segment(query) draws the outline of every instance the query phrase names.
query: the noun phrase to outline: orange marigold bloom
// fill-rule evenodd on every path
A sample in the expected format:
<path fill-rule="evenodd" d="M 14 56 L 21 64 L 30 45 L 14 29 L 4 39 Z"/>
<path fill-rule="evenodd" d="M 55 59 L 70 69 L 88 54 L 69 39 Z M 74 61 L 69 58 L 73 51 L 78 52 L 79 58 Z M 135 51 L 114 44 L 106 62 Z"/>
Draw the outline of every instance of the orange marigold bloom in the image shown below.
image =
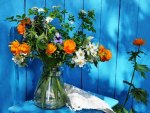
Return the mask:
<path fill-rule="evenodd" d="M 17 28 L 18 32 L 18 33 L 23 35 L 24 34 L 26 29 L 25 28 L 25 24 L 19 24 Z"/>
<path fill-rule="evenodd" d="M 31 49 L 31 47 L 26 43 L 24 43 L 19 46 L 20 53 L 29 54 Z"/>
<path fill-rule="evenodd" d="M 112 54 L 110 50 L 106 49 L 105 52 L 105 61 L 109 61 L 112 57 Z"/>
<path fill-rule="evenodd" d="M 20 51 L 19 49 L 20 43 L 16 40 L 14 41 L 9 45 L 10 47 L 11 52 L 15 55 L 19 55 Z"/>
<path fill-rule="evenodd" d="M 68 54 L 71 54 L 75 52 L 76 48 L 76 44 L 73 40 L 69 39 L 65 41 L 64 42 L 64 49 L 63 47 L 64 51 Z"/>
<path fill-rule="evenodd" d="M 55 52 L 57 48 L 54 44 L 50 43 L 50 45 L 49 43 L 46 50 L 46 54 L 50 55 Z"/>
<path fill-rule="evenodd" d="M 137 46 L 141 46 L 145 44 L 145 42 L 142 38 L 138 38 L 134 40 L 133 43 L 133 44 Z"/>
<path fill-rule="evenodd" d="M 99 48 L 99 54 L 103 53 L 105 51 L 105 47 L 101 45 Z"/>
<path fill-rule="evenodd" d="M 104 62 L 104 61 L 108 61 L 112 58 L 112 54 L 110 50 L 107 49 L 106 50 L 104 46 L 100 46 L 99 48 L 99 52 L 98 53 L 101 61 Z"/>
<path fill-rule="evenodd" d="M 22 23 L 20 24 L 26 25 L 31 24 L 31 22 L 30 18 L 26 18 L 26 19 L 19 21 Z"/>

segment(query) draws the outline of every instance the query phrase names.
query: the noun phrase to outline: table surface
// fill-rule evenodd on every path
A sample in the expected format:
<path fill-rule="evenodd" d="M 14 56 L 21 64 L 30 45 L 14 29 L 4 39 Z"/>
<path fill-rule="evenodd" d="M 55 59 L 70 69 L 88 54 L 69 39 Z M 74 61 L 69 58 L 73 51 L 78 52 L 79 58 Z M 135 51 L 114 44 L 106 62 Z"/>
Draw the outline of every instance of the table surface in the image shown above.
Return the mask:
<path fill-rule="evenodd" d="M 76 112 L 71 110 L 67 107 L 66 106 L 59 109 L 53 110 L 45 110 L 38 108 L 40 107 L 35 106 L 33 101 L 31 100 L 32 101 L 27 101 L 25 102 L 20 105 L 15 105 L 11 107 L 8 108 L 9 112 L 12 113 L 10 112 L 17 113 L 102 113 L 101 111 L 95 110 L 88 110 L 76 111 Z M 118 100 L 116 100 L 112 98 L 96 94 L 93 95 L 95 95 L 103 100 L 107 103 L 108 103 L 108 104 L 111 108 L 118 104 Z"/>

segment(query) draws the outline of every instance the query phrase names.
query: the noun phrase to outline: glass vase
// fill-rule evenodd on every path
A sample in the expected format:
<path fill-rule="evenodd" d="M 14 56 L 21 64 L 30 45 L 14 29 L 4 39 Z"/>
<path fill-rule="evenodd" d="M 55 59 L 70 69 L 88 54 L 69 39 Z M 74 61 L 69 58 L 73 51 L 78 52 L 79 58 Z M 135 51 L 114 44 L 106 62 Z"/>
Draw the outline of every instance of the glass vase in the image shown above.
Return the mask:
<path fill-rule="evenodd" d="M 66 104 L 66 98 L 67 100 L 66 96 L 67 98 L 64 88 L 63 80 L 62 82 L 60 75 L 61 75 L 61 71 L 60 73 L 59 68 L 55 67 L 52 68 L 45 66 L 44 65 L 43 70 L 42 76 L 38 83 L 37 87 L 34 94 L 34 101 L 35 105 L 43 109 L 56 109 L 62 107 Z"/>

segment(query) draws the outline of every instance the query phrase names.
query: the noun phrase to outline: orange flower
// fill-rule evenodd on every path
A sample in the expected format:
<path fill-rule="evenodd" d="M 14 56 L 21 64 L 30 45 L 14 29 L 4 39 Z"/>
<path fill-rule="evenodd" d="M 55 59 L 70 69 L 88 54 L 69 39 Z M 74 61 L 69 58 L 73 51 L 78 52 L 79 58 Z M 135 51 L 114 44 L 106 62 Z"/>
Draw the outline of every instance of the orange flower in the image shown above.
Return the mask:
<path fill-rule="evenodd" d="M 112 54 L 110 50 L 106 49 L 105 52 L 105 61 L 109 61 L 112 57 Z"/>
<path fill-rule="evenodd" d="M 20 51 L 19 49 L 20 43 L 16 40 L 14 41 L 9 45 L 10 47 L 11 52 L 15 55 L 19 55 Z"/>
<path fill-rule="evenodd" d="M 19 46 L 20 53 L 29 54 L 31 49 L 31 47 L 26 43 L 24 43 Z"/>
<path fill-rule="evenodd" d="M 105 47 L 101 45 L 99 48 L 99 54 L 103 53 L 105 51 Z"/>
<path fill-rule="evenodd" d="M 142 38 L 138 38 L 134 40 L 133 43 L 133 44 L 137 46 L 141 46 L 145 44 L 145 42 Z"/>
<path fill-rule="evenodd" d="M 110 50 L 107 49 L 106 50 L 104 46 L 100 46 L 99 48 L 99 52 L 98 53 L 101 61 L 104 62 L 104 61 L 108 61 L 112 58 L 112 54 Z"/>
<path fill-rule="evenodd" d="M 19 24 L 17 28 L 18 32 L 18 33 L 23 35 L 24 34 L 26 29 L 25 28 L 25 24 Z"/>
<path fill-rule="evenodd" d="M 54 44 L 50 43 L 50 45 L 49 43 L 46 50 L 46 54 L 50 55 L 55 52 L 57 48 Z"/>
<path fill-rule="evenodd" d="M 64 49 L 63 47 L 64 51 L 68 54 L 71 54 L 75 52 L 76 48 L 76 44 L 73 40 L 69 39 L 70 40 L 66 40 L 64 43 Z"/>
<path fill-rule="evenodd" d="M 31 24 L 31 22 L 30 18 L 26 18 L 26 19 L 19 21 L 22 23 L 20 24 L 26 25 Z"/>

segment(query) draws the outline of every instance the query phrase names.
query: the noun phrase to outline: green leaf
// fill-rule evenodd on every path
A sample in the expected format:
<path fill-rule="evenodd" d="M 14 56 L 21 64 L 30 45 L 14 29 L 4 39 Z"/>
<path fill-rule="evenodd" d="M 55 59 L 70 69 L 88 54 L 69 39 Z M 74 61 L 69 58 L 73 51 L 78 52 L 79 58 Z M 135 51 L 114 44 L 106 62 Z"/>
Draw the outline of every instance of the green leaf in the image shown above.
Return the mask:
<path fill-rule="evenodd" d="M 147 77 L 145 73 L 145 72 L 149 72 L 150 70 L 147 66 L 148 65 L 135 64 L 135 70 L 141 72 L 141 76 L 144 78 L 146 78 Z"/>
<path fill-rule="evenodd" d="M 128 112 L 124 107 L 123 109 L 123 113 L 128 113 Z"/>
<path fill-rule="evenodd" d="M 19 20 L 21 17 L 20 15 L 16 15 L 16 16 Z"/>
<path fill-rule="evenodd" d="M 6 20 L 11 21 L 9 22 L 13 22 L 16 21 L 17 23 L 17 19 L 13 18 L 15 17 L 14 16 L 6 18 Z"/>
<path fill-rule="evenodd" d="M 68 13 L 66 9 L 65 9 L 60 12 L 63 14 L 64 14 Z"/>
<path fill-rule="evenodd" d="M 69 14 L 68 20 L 71 21 L 75 21 L 75 19 L 73 15 L 71 14 Z"/>
<path fill-rule="evenodd" d="M 141 72 L 141 76 L 144 78 L 147 78 L 146 74 L 143 72 Z"/>
<path fill-rule="evenodd" d="M 23 14 L 22 17 L 22 19 L 26 18 L 26 14 Z"/>
<path fill-rule="evenodd" d="M 128 52 L 126 53 L 130 54 L 129 61 L 134 61 L 136 57 L 139 57 L 140 59 L 140 55 L 138 54 L 146 54 L 142 51 L 137 51 L 139 52 L 130 51 L 132 52 Z"/>
<path fill-rule="evenodd" d="M 125 109 L 127 108 L 125 108 L 121 105 L 120 104 L 116 105 L 114 108 L 113 106 L 113 110 L 117 113 L 127 113 L 129 112 Z"/>
<path fill-rule="evenodd" d="M 40 49 L 43 50 L 47 48 L 47 38 L 44 33 L 38 37 L 36 42 L 36 46 Z"/>
<path fill-rule="evenodd" d="M 128 85 L 133 87 L 134 88 L 135 88 L 134 84 L 130 83 L 129 82 L 124 80 L 123 82 Z"/>
<path fill-rule="evenodd" d="M 135 52 L 132 51 L 130 52 L 127 53 L 131 55 L 129 58 L 129 61 L 132 61 L 133 60 L 138 56 L 139 52 Z"/>
<path fill-rule="evenodd" d="M 145 72 L 146 72 L 150 71 L 150 70 L 147 66 L 147 65 L 136 64 L 135 67 L 136 71 Z"/>
<path fill-rule="evenodd" d="M 89 45 L 89 43 L 93 38 L 94 37 L 90 36 L 86 38 L 83 43 L 83 46 L 86 46 L 88 43 Z"/>
<path fill-rule="evenodd" d="M 93 62 L 96 67 L 98 66 L 98 63 L 95 59 Z"/>
<path fill-rule="evenodd" d="M 144 90 L 140 88 L 133 88 L 131 91 L 132 96 L 134 97 L 137 102 L 142 102 L 143 104 L 147 105 L 148 101 L 148 93 Z"/>
<path fill-rule="evenodd" d="M 130 113 L 138 113 L 132 108 L 130 111 Z"/>
<path fill-rule="evenodd" d="M 95 14 L 94 10 L 90 10 L 92 11 L 88 11 L 88 16 L 93 19 L 94 19 L 95 15 Z"/>

